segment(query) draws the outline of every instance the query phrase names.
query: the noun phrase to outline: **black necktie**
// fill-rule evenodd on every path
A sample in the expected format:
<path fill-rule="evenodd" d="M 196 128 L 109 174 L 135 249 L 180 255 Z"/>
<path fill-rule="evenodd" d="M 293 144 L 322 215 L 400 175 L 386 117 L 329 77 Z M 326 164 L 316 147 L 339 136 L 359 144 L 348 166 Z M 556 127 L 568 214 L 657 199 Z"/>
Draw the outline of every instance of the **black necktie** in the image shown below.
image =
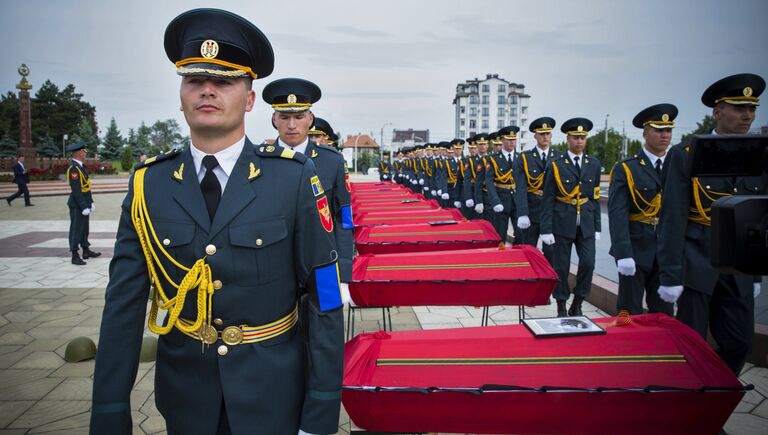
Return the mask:
<path fill-rule="evenodd" d="M 205 200 L 208 213 L 211 220 L 212 221 L 217 209 L 221 196 L 221 186 L 218 179 L 212 170 L 219 165 L 217 159 L 212 155 L 207 155 L 202 159 L 203 166 L 207 169 L 200 185 Z"/>
<path fill-rule="evenodd" d="M 510 169 L 511 168 L 513 163 L 512 160 L 511 153 L 506 156 L 509 158 L 507 158 Z"/>
<path fill-rule="evenodd" d="M 547 156 L 545 151 L 543 154 L 542 152 L 542 157 L 543 165 L 546 166 L 547 162 Z"/>
<path fill-rule="evenodd" d="M 659 177 L 660 179 L 661 177 L 661 160 L 659 159 L 657 159 L 655 165 L 655 169 Z"/>
<path fill-rule="evenodd" d="M 580 166 L 579 161 L 579 156 L 575 156 L 574 159 L 574 163 L 578 173 L 581 174 Z"/>

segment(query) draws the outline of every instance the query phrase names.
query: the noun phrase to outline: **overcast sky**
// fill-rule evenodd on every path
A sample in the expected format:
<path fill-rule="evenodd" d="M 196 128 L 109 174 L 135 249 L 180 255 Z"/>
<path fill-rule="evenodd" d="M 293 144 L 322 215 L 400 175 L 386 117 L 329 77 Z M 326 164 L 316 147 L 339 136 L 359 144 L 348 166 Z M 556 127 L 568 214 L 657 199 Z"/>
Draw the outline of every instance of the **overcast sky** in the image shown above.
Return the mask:
<path fill-rule="evenodd" d="M 324 95 L 312 110 L 344 135 L 373 132 L 377 140 L 385 123 L 385 143 L 389 142 L 392 128 L 430 129 L 432 142 L 454 138 L 454 97 L 457 84 L 490 73 L 523 85 L 530 96 L 529 119 L 550 115 L 560 123 L 574 116 L 589 117 L 600 129 L 609 113 L 608 124 L 620 131 L 624 120 L 629 137 L 640 138 L 640 131 L 630 125 L 635 114 L 647 106 L 662 102 L 674 103 L 680 110 L 674 139 L 693 129 L 709 110 L 699 102 L 702 91 L 711 83 L 731 73 L 754 72 L 768 79 L 768 0 L 626 1 L 604 0 L 558 1 L 313 1 L 249 1 L 215 1 L 216 6 L 242 15 L 258 26 L 270 39 L 276 56 L 274 74 L 255 83 L 259 103 L 246 119 L 247 135 L 256 142 L 276 135 L 270 121 L 271 108 L 261 100 L 261 90 L 271 80 L 286 77 L 303 77 L 320 85 Z M 163 35 L 167 24 L 182 11 L 214 4 L 195 1 L 110 1 L 17 0 L 1 2 L 0 33 L 4 42 L 0 74 L 0 92 L 15 91 L 20 63 L 29 65 L 34 93 L 46 78 L 62 87 L 71 82 L 96 109 L 102 136 L 113 116 L 123 134 L 143 121 L 150 124 L 159 119 L 176 118 L 187 133 L 178 98 L 179 77 L 163 51 Z M 763 103 L 753 127 L 768 124 L 768 104 Z"/>

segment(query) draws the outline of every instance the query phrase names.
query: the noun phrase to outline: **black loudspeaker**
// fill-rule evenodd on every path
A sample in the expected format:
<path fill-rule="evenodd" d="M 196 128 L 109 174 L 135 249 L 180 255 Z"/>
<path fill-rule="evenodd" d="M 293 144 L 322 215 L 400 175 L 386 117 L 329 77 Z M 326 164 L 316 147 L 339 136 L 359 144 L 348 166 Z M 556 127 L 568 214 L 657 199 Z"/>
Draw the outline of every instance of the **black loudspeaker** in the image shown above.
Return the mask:
<path fill-rule="evenodd" d="M 713 266 L 725 273 L 740 273 L 752 275 L 768 275 L 768 196 L 732 196 L 717 200 L 712 206 L 712 228 L 710 257 Z"/>

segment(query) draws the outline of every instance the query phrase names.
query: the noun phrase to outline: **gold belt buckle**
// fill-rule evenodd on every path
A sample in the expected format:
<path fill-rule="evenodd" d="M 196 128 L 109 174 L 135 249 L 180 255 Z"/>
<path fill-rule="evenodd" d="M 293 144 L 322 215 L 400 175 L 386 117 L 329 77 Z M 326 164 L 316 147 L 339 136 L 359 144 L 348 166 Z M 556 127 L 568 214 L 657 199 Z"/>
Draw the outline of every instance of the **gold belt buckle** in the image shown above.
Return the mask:
<path fill-rule="evenodd" d="M 213 344 L 217 341 L 218 337 L 218 331 L 212 326 L 204 324 L 198 331 L 199 337 L 202 342 L 209 345 Z"/>
<path fill-rule="evenodd" d="M 229 326 L 223 330 L 221 334 L 222 340 L 225 343 L 229 345 L 237 345 L 241 343 L 243 339 L 243 332 L 241 328 L 236 326 Z"/>

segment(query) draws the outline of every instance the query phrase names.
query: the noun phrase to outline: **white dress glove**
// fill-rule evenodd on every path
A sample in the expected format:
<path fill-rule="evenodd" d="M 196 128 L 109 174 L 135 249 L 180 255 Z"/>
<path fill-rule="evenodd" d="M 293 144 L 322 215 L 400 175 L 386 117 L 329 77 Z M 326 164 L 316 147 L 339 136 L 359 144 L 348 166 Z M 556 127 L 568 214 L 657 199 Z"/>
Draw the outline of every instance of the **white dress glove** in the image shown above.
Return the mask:
<path fill-rule="evenodd" d="M 424 179 L 419 179 L 418 183 L 421 185 L 424 185 L 425 181 Z"/>
<path fill-rule="evenodd" d="M 442 195 L 443 193 L 441 189 L 438 189 L 437 191 L 437 195 L 443 196 Z"/>
<path fill-rule="evenodd" d="M 622 258 L 617 261 L 617 265 L 618 273 L 622 275 L 629 276 L 634 276 L 636 272 L 636 265 L 634 259 L 630 257 L 626 258 Z"/>
<path fill-rule="evenodd" d="M 530 227 L 530 221 L 529 217 L 524 215 L 525 216 L 520 216 L 517 221 L 517 224 L 518 228 L 522 229 L 526 229 Z"/>
<path fill-rule="evenodd" d="M 671 303 L 675 303 L 683 292 L 683 286 L 668 286 L 660 285 L 658 289 L 658 293 L 661 299 L 667 302 Z"/>
<path fill-rule="evenodd" d="M 476 204 L 474 210 L 475 208 L 475 212 L 479 214 L 482 214 L 484 210 L 484 204 Z"/>
<path fill-rule="evenodd" d="M 83 209 L 81 213 L 83 216 L 87 216 L 90 215 L 91 211 L 90 207 L 85 209 Z"/>
<path fill-rule="evenodd" d="M 430 192 L 432 196 L 437 196 L 437 194 L 435 190 L 431 190 Z"/>
<path fill-rule="evenodd" d="M 95 211 L 95 203 L 92 203 L 90 208 L 92 213 L 93 212 Z"/>
<path fill-rule="evenodd" d="M 386 180 L 387 178 L 388 180 L 389 176 L 385 174 L 381 177 Z"/>
<path fill-rule="evenodd" d="M 461 202 L 459 201 L 455 201 L 454 203 L 454 207 L 458 209 L 462 208 L 461 207 Z"/>
<path fill-rule="evenodd" d="M 757 282 L 755 282 L 754 284 L 753 282 L 754 293 L 754 297 L 755 299 L 760 295 L 761 291 L 761 283 Z"/>
<path fill-rule="evenodd" d="M 411 180 L 411 184 L 416 185 L 417 183 L 417 181 L 415 180 Z"/>
<path fill-rule="evenodd" d="M 555 241 L 554 235 L 550 233 L 551 234 L 541 234 L 541 239 L 544 244 L 548 245 L 552 245 L 556 242 Z"/>
<path fill-rule="evenodd" d="M 352 299 L 351 300 L 351 295 L 349 291 L 349 287 L 348 283 L 341 282 L 340 284 L 341 294 L 342 304 L 346 304 L 350 302 Z"/>
<path fill-rule="evenodd" d="M 441 197 L 444 200 L 448 200 L 449 198 L 449 194 L 447 193 L 443 193 L 442 192 Z"/>
<path fill-rule="evenodd" d="M 502 204 L 498 204 L 493 207 L 493 211 L 497 213 L 501 213 L 504 209 L 504 207 Z"/>
<path fill-rule="evenodd" d="M 595 234 L 595 238 L 596 240 L 600 240 L 601 236 L 601 233 L 600 232 L 596 232 Z"/>
<path fill-rule="evenodd" d="M 474 207 L 475 204 L 473 199 L 467 199 L 465 203 L 467 208 L 471 208 Z"/>
<path fill-rule="evenodd" d="M 298 435 L 313 435 L 315 434 L 308 433 L 300 429 L 299 430 L 297 434 Z"/>

